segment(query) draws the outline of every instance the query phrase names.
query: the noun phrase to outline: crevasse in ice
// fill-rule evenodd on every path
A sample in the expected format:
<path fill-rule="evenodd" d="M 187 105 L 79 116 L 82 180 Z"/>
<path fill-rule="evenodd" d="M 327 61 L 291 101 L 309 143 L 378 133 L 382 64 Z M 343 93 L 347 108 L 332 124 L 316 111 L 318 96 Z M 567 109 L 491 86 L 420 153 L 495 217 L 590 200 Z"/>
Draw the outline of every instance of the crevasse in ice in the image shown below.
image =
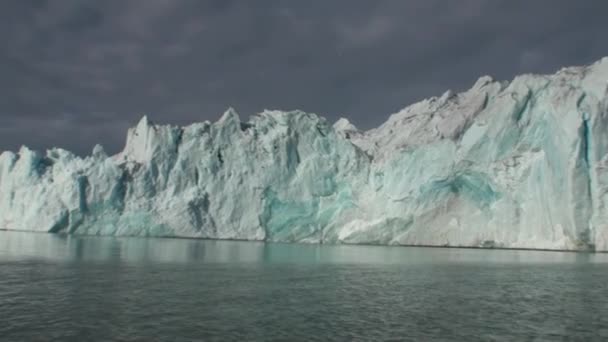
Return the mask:
<path fill-rule="evenodd" d="M 509 82 L 497 82 L 486 76 L 479 79 L 471 89 L 458 95 L 451 92 L 416 103 L 389 117 L 388 121 L 376 129 L 361 131 L 344 118 L 332 125 L 317 115 L 300 112 L 265 111 L 243 122 L 231 108 L 218 121 L 197 123 L 184 127 L 154 124 L 145 117 L 129 131 L 123 152 L 109 157 L 99 145 L 85 159 L 57 147 L 43 154 L 23 147 L 16 153 L 5 151 L 0 156 L 0 228 L 81 234 L 147 236 L 169 236 L 321 243 L 352 243 L 588 250 L 608 250 L 608 57 L 590 66 L 565 68 L 553 75 L 522 75 Z"/>

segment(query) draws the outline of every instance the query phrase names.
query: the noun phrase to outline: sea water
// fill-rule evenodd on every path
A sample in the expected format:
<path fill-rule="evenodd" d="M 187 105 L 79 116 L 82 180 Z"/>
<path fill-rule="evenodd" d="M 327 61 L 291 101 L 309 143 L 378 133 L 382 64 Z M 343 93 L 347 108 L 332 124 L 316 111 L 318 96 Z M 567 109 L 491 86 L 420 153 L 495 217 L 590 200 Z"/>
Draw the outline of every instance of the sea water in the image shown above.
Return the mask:
<path fill-rule="evenodd" d="M 231 241 L 137 238 L 82 237 L 20 232 L 0 232 L 0 341 L 288 341 L 298 340 L 317 341 L 384 340 L 424 341 L 492 341 L 534 340 L 541 341 L 571 340 L 590 341 L 608 339 L 608 254 L 505 250 L 289 244 Z"/>

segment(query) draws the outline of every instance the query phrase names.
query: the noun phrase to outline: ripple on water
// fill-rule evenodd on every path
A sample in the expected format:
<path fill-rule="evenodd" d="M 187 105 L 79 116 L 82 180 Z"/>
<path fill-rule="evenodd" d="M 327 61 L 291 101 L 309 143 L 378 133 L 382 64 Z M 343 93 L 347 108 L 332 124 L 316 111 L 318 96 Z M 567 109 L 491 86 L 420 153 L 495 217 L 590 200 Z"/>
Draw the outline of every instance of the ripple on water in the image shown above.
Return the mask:
<path fill-rule="evenodd" d="M 452 340 L 456 341 L 569 340 L 593 341 L 608 339 L 608 261 L 605 255 L 546 252 L 353 246 L 322 246 L 160 239 L 67 238 L 41 234 L 0 232 L 0 335 L 3 341 L 86 341 L 297 340 Z"/>

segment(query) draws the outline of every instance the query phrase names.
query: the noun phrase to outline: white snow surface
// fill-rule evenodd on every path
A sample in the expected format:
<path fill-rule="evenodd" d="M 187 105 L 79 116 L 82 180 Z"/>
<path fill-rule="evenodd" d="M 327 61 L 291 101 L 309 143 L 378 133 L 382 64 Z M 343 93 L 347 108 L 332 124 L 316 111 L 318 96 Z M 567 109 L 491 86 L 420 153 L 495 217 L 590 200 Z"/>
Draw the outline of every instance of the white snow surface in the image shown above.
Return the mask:
<path fill-rule="evenodd" d="M 23 147 L 16 153 L 5 151 L 0 156 L 0 228 L 76 234 L 212 238 L 321 243 L 350 243 L 517 248 L 608 251 L 608 57 L 590 66 L 565 68 L 553 75 L 522 75 L 509 82 L 497 82 L 486 76 L 479 79 L 471 89 L 458 95 L 452 92 L 416 103 L 389 117 L 388 121 L 376 129 L 360 131 L 346 119 L 339 119 L 333 126 L 320 116 L 302 112 L 265 111 L 243 122 L 231 108 L 218 121 L 197 123 L 184 127 L 155 124 L 145 117 L 129 131 L 123 152 L 109 157 L 99 145 L 84 159 L 57 147 L 43 154 Z"/>

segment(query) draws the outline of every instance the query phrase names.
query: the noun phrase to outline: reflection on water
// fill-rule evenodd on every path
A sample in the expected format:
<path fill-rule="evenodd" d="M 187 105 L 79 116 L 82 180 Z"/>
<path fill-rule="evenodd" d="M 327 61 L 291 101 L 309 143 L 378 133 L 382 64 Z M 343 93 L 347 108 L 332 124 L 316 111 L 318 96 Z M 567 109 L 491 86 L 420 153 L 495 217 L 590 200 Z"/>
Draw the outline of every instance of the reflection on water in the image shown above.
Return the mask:
<path fill-rule="evenodd" d="M 495 250 L 442 248 L 367 246 L 265 243 L 249 241 L 229 241 L 185 239 L 131 238 L 56 235 L 48 234 L 0 231 L 0 258 L 9 259 L 45 259 L 59 261 L 81 260 L 102 262 L 114 260 L 129 263 L 151 262 L 156 263 L 186 263 L 193 262 L 216 263 L 341 263 L 369 264 L 440 263 L 452 262 L 457 263 L 572 263 L 579 262 L 608 263 L 608 254 L 600 253 L 582 253 L 516 250 Z"/>
<path fill-rule="evenodd" d="M 0 341 L 11 341 L 349 341 L 353 340 L 456 341 L 608 341 L 608 254 L 594 254 L 532 251 L 280 244 L 252 242 L 129 238 L 76 237 L 0 231 Z"/>

